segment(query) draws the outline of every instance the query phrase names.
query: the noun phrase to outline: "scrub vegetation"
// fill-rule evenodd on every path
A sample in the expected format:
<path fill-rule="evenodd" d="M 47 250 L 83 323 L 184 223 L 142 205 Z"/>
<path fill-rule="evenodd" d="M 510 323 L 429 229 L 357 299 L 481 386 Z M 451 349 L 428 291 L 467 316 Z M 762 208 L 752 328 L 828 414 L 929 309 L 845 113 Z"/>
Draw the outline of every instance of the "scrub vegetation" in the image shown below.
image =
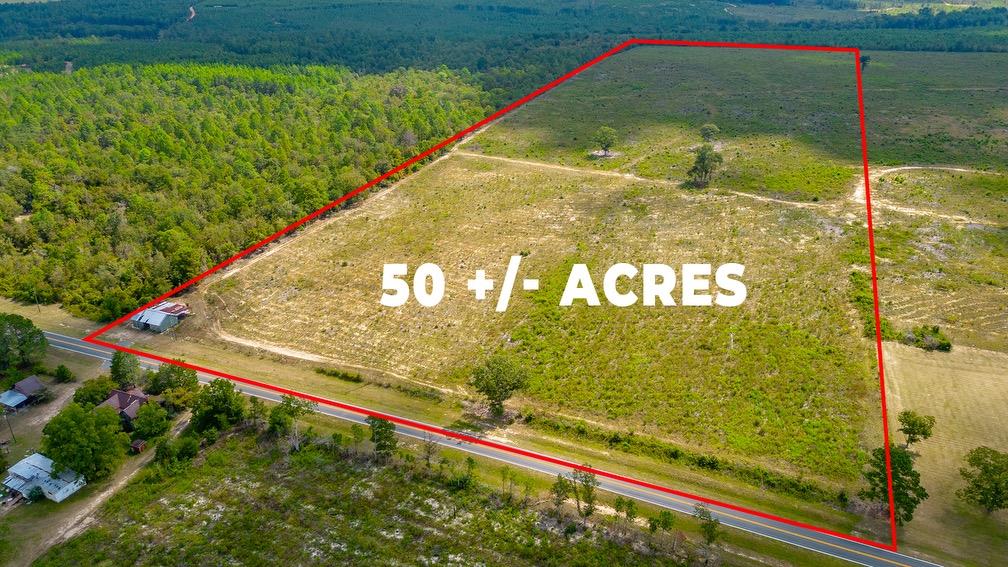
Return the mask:
<path fill-rule="evenodd" d="M 143 471 L 138 478 L 107 504 L 97 525 L 40 558 L 35 565 L 106 564 L 162 565 L 167 564 L 252 564 L 301 563 L 378 564 L 405 563 L 524 565 L 588 565 L 610 560 L 621 565 L 652 565 L 660 558 L 606 538 L 603 529 L 586 535 L 579 530 L 566 536 L 524 501 L 518 485 L 510 502 L 479 484 L 452 482 L 466 476 L 465 467 L 451 462 L 379 465 L 361 457 L 347 446 L 333 451 L 313 445 L 288 455 L 244 432 L 226 438 L 176 474 L 165 474 L 159 466 Z M 665 555 L 662 564 L 678 564 Z"/>

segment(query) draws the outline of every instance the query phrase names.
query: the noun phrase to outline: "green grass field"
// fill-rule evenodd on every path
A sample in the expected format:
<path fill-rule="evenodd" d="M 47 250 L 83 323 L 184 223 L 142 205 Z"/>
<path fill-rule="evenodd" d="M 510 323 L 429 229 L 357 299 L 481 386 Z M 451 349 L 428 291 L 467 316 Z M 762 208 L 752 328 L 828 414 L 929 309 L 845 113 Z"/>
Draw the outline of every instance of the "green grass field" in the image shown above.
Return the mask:
<path fill-rule="evenodd" d="M 672 186 L 452 156 L 322 228 L 308 233 L 209 287 L 204 294 L 217 328 L 230 335 L 456 391 L 464 387 L 468 370 L 494 351 L 507 348 L 520 354 L 533 378 L 521 405 L 674 440 L 681 444 L 767 461 L 772 468 L 848 480 L 856 475 L 859 459 L 858 439 L 871 389 L 871 353 L 850 313 L 846 285 L 832 285 L 834 277 L 846 282 L 844 265 L 838 259 L 845 242 L 839 233 L 821 233 L 829 218 L 744 197 L 694 194 Z M 739 261 L 746 264 L 752 293 L 743 308 L 558 308 L 558 297 L 574 258 L 598 270 L 617 261 L 642 262 Z M 381 263 L 394 260 L 416 265 L 425 260 L 444 265 L 451 289 L 441 305 L 431 310 L 412 304 L 391 311 L 379 305 Z M 510 252 L 529 251 L 524 270 L 541 278 L 543 291 L 532 296 L 516 295 L 507 314 L 495 315 L 492 305 L 476 303 L 463 286 L 475 267 L 499 274 Z"/>
<path fill-rule="evenodd" d="M 1002 172 L 898 169 L 882 174 L 872 186 L 872 196 L 935 214 L 959 216 L 985 224 L 1008 226 L 1008 175 Z"/>
<path fill-rule="evenodd" d="M 860 155 L 853 59 L 845 54 L 794 54 L 775 51 L 713 48 L 683 48 L 661 46 L 636 48 L 596 65 L 570 81 L 504 118 L 470 145 L 489 154 L 532 159 L 625 172 L 649 178 L 683 181 L 692 160 L 692 149 L 701 143 L 699 127 L 712 122 L 722 129 L 718 141 L 726 162 L 720 183 L 733 189 L 799 200 L 828 200 L 840 197 L 855 178 Z M 603 125 L 617 130 L 616 158 L 592 159 L 593 133 Z"/>
<path fill-rule="evenodd" d="M 866 52 L 872 58 L 864 73 L 864 90 L 870 161 L 873 166 L 934 164 L 964 167 L 1008 169 L 1008 79 L 1008 53 L 956 53 Z"/>
<path fill-rule="evenodd" d="M 502 349 L 517 353 L 532 377 L 516 408 L 651 436 L 693 450 L 754 463 L 778 472 L 846 486 L 858 478 L 867 420 L 877 413 L 871 346 L 849 301 L 844 210 L 838 209 L 858 170 L 847 161 L 855 158 L 857 122 L 849 122 L 851 60 L 830 55 L 784 56 L 740 51 L 646 48 L 624 53 L 488 129 L 453 155 L 354 208 L 221 276 L 194 299 L 210 317 L 185 323 L 195 342 L 207 337 L 346 367 L 471 398 L 467 374 L 487 356 Z M 751 297 L 740 308 L 558 308 L 558 298 L 572 262 L 585 262 L 597 273 L 618 261 L 636 263 L 740 262 L 746 265 Z M 681 189 L 674 175 L 643 175 L 661 170 L 659 147 L 681 162 L 699 140 L 695 128 L 711 117 L 722 116 L 724 152 L 731 155 L 715 192 Z M 444 302 L 431 310 L 412 303 L 394 310 L 378 305 L 384 262 L 433 262 L 443 266 L 450 286 Z M 510 254 L 525 253 L 523 272 L 542 279 L 542 292 L 516 295 L 507 314 L 494 314 L 492 302 L 477 303 L 464 287 L 476 268 L 500 275 Z M 591 161 L 589 137 L 599 123 L 610 123 L 633 141 L 617 144 L 620 158 Z M 729 191 L 833 202 L 793 207 Z M 810 82 L 796 71 L 808 67 L 821 82 L 815 89 L 788 90 Z M 533 163 L 501 161 L 508 156 L 537 160 Z M 164 346 L 184 351 L 189 339 Z M 681 81 L 708 72 L 705 82 Z M 790 178 L 805 183 L 794 191 Z"/>

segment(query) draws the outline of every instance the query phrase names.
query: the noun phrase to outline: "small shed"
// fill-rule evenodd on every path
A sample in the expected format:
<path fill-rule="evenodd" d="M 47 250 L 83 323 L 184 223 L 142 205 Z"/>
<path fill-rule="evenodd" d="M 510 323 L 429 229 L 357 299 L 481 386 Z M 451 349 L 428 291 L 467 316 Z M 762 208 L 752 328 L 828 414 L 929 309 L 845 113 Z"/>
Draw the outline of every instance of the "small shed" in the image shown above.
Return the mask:
<path fill-rule="evenodd" d="M 146 441 L 142 439 L 137 439 L 131 442 L 131 449 L 133 453 L 137 454 L 141 453 L 146 449 L 147 445 Z"/>
<path fill-rule="evenodd" d="M 154 306 L 148 308 L 133 316 L 130 320 L 134 328 L 141 330 L 150 330 L 158 333 L 162 333 L 178 325 L 183 318 L 190 314 L 188 306 L 174 302 L 164 301 Z"/>
<path fill-rule="evenodd" d="M 86 484 L 84 477 L 73 471 L 67 470 L 53 477 L 53 461 L 39 453 L 34 453 L 14 464 L 8 470 L 8 475 L 3 484 L 9 489 L 27 498 L 32 490 L 37 487 L 41 489 L 46 498 L 55 502 L 61 502 Z"/>

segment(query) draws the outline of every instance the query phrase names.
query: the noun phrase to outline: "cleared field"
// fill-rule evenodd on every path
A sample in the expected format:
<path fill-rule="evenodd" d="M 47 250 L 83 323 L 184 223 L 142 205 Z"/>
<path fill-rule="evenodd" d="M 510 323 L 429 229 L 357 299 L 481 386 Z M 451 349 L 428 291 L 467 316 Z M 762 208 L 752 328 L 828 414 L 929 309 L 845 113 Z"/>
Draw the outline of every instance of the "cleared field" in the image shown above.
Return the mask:
<path fill-rule="evenodd" d="M 700 143 L 698 128 L 712 122 L 723 130 L 719 138 L 726 162 L 720 183 L 735 189 L 802 200 L 838 198 L 845 183 L 854 183 L 860 158 L 856 89 L 850 56 L 835 54 L 800 54 L 755 50 L 651 47 L 634 49 L 602 63 L 508 117 L 477 140 L 487 153 L 614 169 L 648 177 L 682 180 L 692 159 L 689 149 Z M 931 164 L 1008 169 L 1008 53 L 870 52 L 871 60 L 863 74 L 870 163 L 874 166 Z M 600 125 L 610 125 L 618 131 L 617 158 L 591 161 L 592 135 Z"/>
<path fill-rule="evenodd" d="M 947 332 L 954 344 L 1008 352 L 1008 226 L 955 224 L 922 216 L 913 216 L 882 210 L 877 215 L 876 235 L 880 297 L 882 314 L 904 329 L 924 324 L 938 325 Z M 1004 214 L 995 205 L 992 201 L 987 209 L 991 215 Z"/>
<path fill-rule="evenodd" d="M 1008 226 L 1008 175 L 998 172 L 969 171 L 946 169 L 941 170 L 902 168 L 892 168 L 884 171 L 872 185 L 873 197 L 913 207 L 919 210 L 941 215 L 952 215 L 975 219 L 978 223 Z"/>
<path fill-rule="evenodd" d="M 712 122 L 722 129 L 716 144 L 726 158 L 719 184 L 737 190 L 807 201 L 839 198 L 856 178 L 860 156 L 856 87 L 851 56 L 844 54 L 805 54 L 743 49 L 646 47 L 633 49 L 601 63 L 503 119 L 469 145 L 490 154 L 533 159 L 626 172 L 654 179 L 684 180 L 693 159 L 692 150 L 701 143 L 699 127 Z M 593 135 L 604 124 L 617 130 L 616 157 L 592 159 Z"/>
<path fill-rule="evenodd" d="M 887 344 L 884 351 L 891 415 L 896 415 L 902 408 L 936 416 L 935 434 L 931 438 L 912 447 L 918 454 L 916 465 L 921 474 L 921 482 L 931 495 L 919 508 L 912 523 L 901 534 L 901 543 L 963 564 L 976 565 L 997 565 L 1008 555 L 1008 512 L 1002 511 L 988 517 L 978 510 L 961 502 L 954 493 L 964 484 L 958 472 L 967 451 L 982 445 L 1008 452 L 1008 428 L 1004 426 L 1005 409 L 1008 405 L 1008 355 L 960 347 L 949 353 L 930 353 L 897 344 Z"/>
<path fill-rule="evenodd" d="M 878 52 L 869 52 L 871 60 L 864 73 L 864 89 L 870 158 L 873 166 L 931 164 L 1008 169 L 1008 53 Z"/>
<path fill-rule="evenodd" d="M 224 334 L 302 353 L 346 366 L 359 366 L 445 388 L 462 389 L 471 368 L 497 349 L 519 352 L 533 377 L 523 406 L 604 423 L 612 428 L 651 434 L 689 446 L 720 449 L 723 454 L 758 458 L 776 468 L 848 480 L 856 474 L 860 455 L 857 439 L 872 401 L 872 348 L 861 336 L 847 299 L 846 268 L 838 258 L 845 241 L 830 219 L 806 211 L 741 197 L 690 193 L 669 185 L 456 155 L 433 165 L 389 191 L 214 283 L 204 294 Z M 573 260 L 601 269 L 615 262 L 744 262 L 750 295 L 742 308 L 559 308 L 556 304 Z M 394 310 L 379 305 L 381 264 L 434 262 L 444 267 L 450 287 L 442 304 L 429 310 L 412 303 Z M 508 255 L 527 251 L 522 273 L 541 278 L 541 292 L 516 294 L 506 314 L 493 313 L 493 302 L 476 302 L 464 286 L 476 268 L 502 275 Z"/>

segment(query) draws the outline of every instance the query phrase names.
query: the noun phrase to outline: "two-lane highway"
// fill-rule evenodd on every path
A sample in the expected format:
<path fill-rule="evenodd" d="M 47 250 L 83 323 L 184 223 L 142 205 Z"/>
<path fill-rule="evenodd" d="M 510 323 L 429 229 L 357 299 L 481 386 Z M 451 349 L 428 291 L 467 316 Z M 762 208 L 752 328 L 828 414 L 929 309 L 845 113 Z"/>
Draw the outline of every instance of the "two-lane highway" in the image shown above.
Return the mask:
<path fill-rule="evenodd" d="M 709 504 L 710 510 L 724 525 L 860 565 L 881 566 L 936 567 L 934 563 L 886 549 L 806 527 L 795 525 L 747 512 Z M 396 431 L 403 436 L 421 440 L 430 439 L 443 446 L 553 476 L 559 473 L 571 473 L 570 467 L 550 462 L 551 457 L 526 451 L 522 454 L 496 447 L 473 443 L 403 424 L 397 424 Z M 606 491 L 690 515 L 699 501 L 689 497 L 608 477 L 599 474 L 600 488 Z M 73 337 L 45 332 L 51 347 L 109 361 L 114 351 Z M 319 413 L 357 423 L 364 423 L 365 415 L 344 409 L 319 403 L 317 407 Z M 280 401 L 281 395 L 275 392 L 236 381 L 235 386 L 246 394 L 273 401 Z M 211 374 L 197 373 L 201 382 L 208 382 L 218 377 Z M 144 368 L 156 369 L 160 363 L 141 359 Z"/>

